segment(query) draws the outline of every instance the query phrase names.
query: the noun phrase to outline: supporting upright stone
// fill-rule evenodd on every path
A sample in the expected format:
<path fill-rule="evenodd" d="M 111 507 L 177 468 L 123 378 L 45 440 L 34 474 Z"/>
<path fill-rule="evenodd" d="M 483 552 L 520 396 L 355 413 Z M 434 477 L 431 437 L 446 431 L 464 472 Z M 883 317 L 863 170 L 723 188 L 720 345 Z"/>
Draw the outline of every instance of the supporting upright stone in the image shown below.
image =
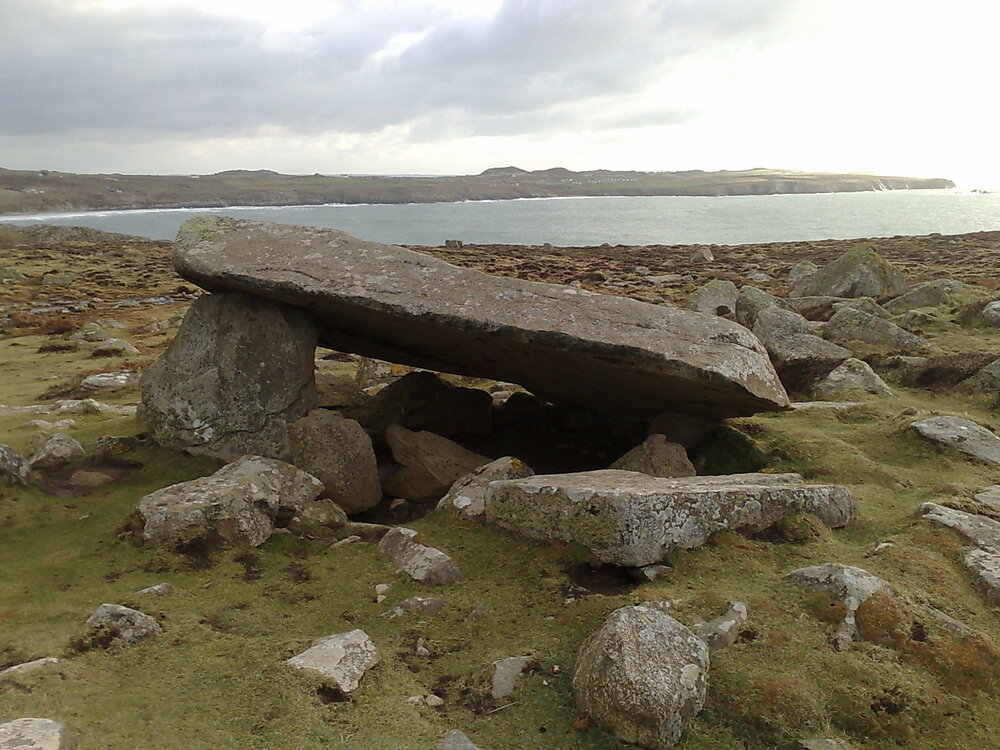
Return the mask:
<path fill-rule="evenodd" d="M 257 297 L 236 293 L 205 295 L 194 302 L 170 348 L 144 373 L 140 385 L 142 397 L 141 413 L 153 438 L 161 445 L 231 460 L 248 453 L 288 461 L 291 453 L 286 423 L 306 415 L 315 405 L 314 354 L 317 333 L 311 317 L 305 311 Z"/>

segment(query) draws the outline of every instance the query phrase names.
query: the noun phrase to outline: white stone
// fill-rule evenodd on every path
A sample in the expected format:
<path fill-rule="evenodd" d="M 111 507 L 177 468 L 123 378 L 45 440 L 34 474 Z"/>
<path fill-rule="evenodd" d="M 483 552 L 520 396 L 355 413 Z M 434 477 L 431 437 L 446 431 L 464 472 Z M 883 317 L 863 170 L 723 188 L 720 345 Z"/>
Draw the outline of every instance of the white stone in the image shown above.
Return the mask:
<path fill-rule="evenodd" d="M 289 659 L 285 662 L 295 668 L 319 673 L 329 685 L 345 695 L 349 695 L 357 689 L 364 674 L 381 661 L 373 640 L 362 630 L 356 629 L 346 632 L 328 636 L 315 640 L 310 648 L 298 655 Z"/>

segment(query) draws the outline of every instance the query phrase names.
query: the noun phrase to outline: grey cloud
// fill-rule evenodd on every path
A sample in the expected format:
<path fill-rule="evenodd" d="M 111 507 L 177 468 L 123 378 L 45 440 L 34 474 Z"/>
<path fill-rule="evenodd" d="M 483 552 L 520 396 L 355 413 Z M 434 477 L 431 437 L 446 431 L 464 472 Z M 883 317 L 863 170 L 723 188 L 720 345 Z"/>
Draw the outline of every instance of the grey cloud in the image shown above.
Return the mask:
<path fill-rule="evenodd" d="M 386 13 L 358 3 L 345 3 L 336 23 L 309 28 L 293 39 L 269 40 L 260 24 L 176 9 L 99 11 L 67 0 L 1 0 L 6 31 L 0 59 L 0 132 L 16 136 L 94 132 L 184 134 L 193 137 L 250 133 L 269 125 L 304 134 L 331 131 L 365 133 L 400 124 L 428 130 L 436 117 L 448 117 L 447 129 L 468 134 L 506 134 L 680 121 L 692 115 L 682 107 L 659 106 L 647 112 L 614 113 L 614 97 L 642 92 L 683 58 L 722 54 L 737 44 L 765 44 L 780 36 L 785 20 L 794 13 L 795 0 L 537 0 L 507 0 L 496 17 L 487 21 L 455 18 L 413 3 Z M 398 56 L 375 62 L 368 59 L 398 34 L 425 33 L 425 37 Z"/>

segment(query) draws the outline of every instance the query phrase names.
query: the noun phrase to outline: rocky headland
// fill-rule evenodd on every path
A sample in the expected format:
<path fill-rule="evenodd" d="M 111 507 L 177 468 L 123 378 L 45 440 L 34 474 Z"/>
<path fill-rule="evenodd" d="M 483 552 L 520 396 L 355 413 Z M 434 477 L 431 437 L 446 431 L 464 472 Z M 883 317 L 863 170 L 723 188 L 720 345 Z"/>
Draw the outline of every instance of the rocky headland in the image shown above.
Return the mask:
<path fill-rule="evenodd" d="M 0 229 L 0 537 L 4 575 L 0 580 L 0 747 L 125 747 L 394 748 L 710 748 L 989 747 L 1000 721 L 994 698 L 1000 675 L 1000 518 L 998 514 L 1000 294 L 993 269 L 1000 233 L 738 246 L 556 247 L 465 246 L 397 248 L 323 230 L 202 217 L 186 224 L 175 244 L 72 228 Z"/>

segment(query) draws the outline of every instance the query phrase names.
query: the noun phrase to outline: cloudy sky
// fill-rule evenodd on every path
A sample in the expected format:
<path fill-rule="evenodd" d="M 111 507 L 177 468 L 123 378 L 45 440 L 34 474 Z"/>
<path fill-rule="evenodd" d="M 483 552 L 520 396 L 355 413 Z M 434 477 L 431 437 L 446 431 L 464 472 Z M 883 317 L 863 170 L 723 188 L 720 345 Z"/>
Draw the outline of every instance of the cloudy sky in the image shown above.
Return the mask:
<path fill-rule="evenodd" d="M 131 173 L 205 173 L 234 168 L 268 168 L 283 172 L 467 174 L 498 166 L 671 170 L 769 167 L 951 177 L 965 187 L 1000 186 L 1000 97 L 996 96 L 1000 4 L 982 0 L 392 0 L 0 0 L 0 167 Z"/>

